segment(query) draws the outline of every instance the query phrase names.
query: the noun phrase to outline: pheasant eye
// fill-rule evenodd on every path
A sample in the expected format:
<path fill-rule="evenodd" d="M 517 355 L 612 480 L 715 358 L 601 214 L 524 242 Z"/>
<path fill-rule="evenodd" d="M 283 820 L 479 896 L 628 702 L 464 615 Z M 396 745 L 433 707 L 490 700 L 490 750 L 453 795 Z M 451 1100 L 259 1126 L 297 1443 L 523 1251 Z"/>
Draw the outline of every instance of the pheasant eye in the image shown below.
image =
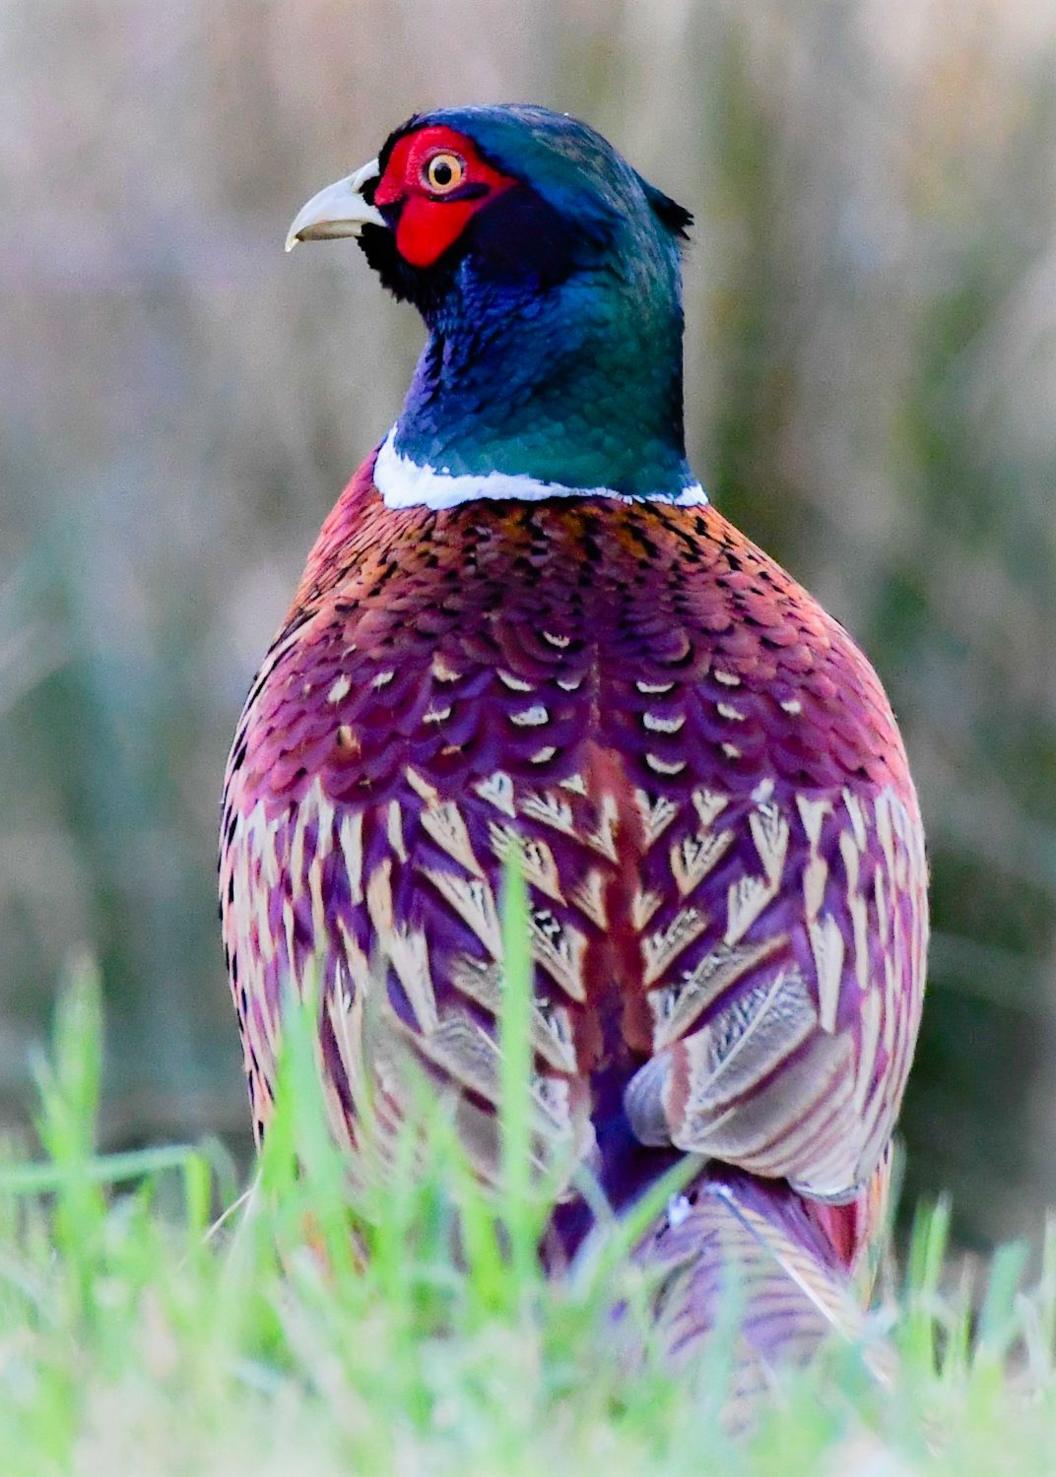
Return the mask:
<path fill-rule="evenodd" d="M 450 152 L 441 152 L 432 156 L 426 163 L 423 170 L 424 182 L 434 194 L 448 194 L 461 184 L 465 175 L 465 163 L 459 156 Z"/>

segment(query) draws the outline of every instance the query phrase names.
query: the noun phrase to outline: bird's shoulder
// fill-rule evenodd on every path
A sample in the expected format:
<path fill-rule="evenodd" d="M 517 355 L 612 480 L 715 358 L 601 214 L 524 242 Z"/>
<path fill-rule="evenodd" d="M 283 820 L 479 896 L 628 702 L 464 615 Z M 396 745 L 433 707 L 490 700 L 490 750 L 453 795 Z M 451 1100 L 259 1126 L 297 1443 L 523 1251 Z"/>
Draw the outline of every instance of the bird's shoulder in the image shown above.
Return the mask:
<path fill-rule="evenodd" d="M 768 777 L 812 794 L 852 787 L 909 789 L 908 770 L 898 729 L 879 678 L 846 631 L 785 571 L 713 509 L 610 500 L 549 500 L 534 504 L 479 502 L 437 513 L 423 508 L 389 510 L 372 484 L 369 460 L 350 484 L 320 533 L 291 609 L 254 683 L 233 754 L 250 752 L 261 780 L 271 792 L 321 776 L 342 787 L 356 765 L 374 770 L 407 751 L 456 785 L 502 763 L 527 779 L 583 770 L 583 743 L 618 753 L 637 786 L 681 792 L 699 785 L 746 795 Z M 382 774 L 366 776 L 375 797 Z"/>

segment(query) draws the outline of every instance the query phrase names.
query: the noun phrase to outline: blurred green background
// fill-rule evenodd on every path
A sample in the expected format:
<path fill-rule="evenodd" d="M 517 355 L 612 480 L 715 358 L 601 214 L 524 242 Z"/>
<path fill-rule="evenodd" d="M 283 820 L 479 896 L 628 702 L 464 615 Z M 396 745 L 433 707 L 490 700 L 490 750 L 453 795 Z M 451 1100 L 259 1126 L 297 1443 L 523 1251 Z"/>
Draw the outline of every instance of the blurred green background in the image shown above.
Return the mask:
<path fill-rule="evenodd" d="M 244 1143 L 247 1113 L 215 922 L 214 834 L 225 753 L 251 673 L 280 617 L 320 521 L 348 475 L 393 419 L 421 337 L 414 313 L 387 300 L 350 244 L 282 255 L 285 226 L 309 193 L 374 154 L 392 126 L 416 109 L 463 101 L 536 100 L 589 119 L 698 218 L 686 266 L 689 437 L 694 464 L 721 508 L 811 587 L 872 654 L 902 719 L 925 811 L 933 865 L 935 937 L 924 1029 L 903 1122 L 909 1150 L 908 1196 L 948 1187 L 966 1242 L 1037 1230 L 1056 1184 L 1056 5 L 1039 0 L 443 0 L 5 0 L 0 9 L 0 424 L 0 1120 L 25 1118 L 31 1060 L 67 960 L 82 948 L 99 955 L 108 987 L 109 1069 L 105 1132 L 111 1145 L 218 1130 Z"/>

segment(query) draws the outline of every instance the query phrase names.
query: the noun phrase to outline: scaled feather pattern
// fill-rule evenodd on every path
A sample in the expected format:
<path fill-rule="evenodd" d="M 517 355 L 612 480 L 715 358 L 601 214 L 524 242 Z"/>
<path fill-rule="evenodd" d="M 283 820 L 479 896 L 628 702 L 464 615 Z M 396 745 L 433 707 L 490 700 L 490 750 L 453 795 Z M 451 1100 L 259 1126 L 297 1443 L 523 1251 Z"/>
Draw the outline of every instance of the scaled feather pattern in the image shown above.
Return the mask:
<path fill-rule="evenodd" d="M 355 1163 L 367 1081 L 381 1123 L 396 1132 L 407 1092 L 402 1065 L 410 1054 L 450 1113 L 482 1179 L 498 1176 L 499 1016 L 503 976 L 501 897 L 506 858 L 517 854 L 530 896 L 533 1154 L 567 1169 L 568 1190 L 555 1210 L 545 1256 L 564 1266 L 590 1241 L 591 1217 L 572 1180 L 582 1165 L 620 1212 L 684 1153 L 703 1156 L 699 1178 L 635 1253 L 666 1277 L 658 1319 L 674 1355 L 696 1348 L 714 1322 L 720 1281 L 738 1268 L 745 1284 L 741 1385 L 784 1361 L 805 1359 L 831 1327 L 860 1327 L 850 1283 L 882 1215 L 889 1145 L 920 1023 L 927 933 L 926 870 L 920 815 L 899 732 L 877 676 L 844 630 L 788 575 L 713 509 L 652 498 L 473 499 L 449 508 L 387 507 L 369 456 L 323 526 L 291 608 L 253 684 L 231 753 L 225 788 L 221 861 L 222 928 L 258 1139 L 267 1132 L 284 1001 L 322 960 L 320 1057 L 332 1127 Z M 442 271 L 479 274 L 472 228 Z M 413 450 L 413 394 L 400 423 Z M 423 315 L 439 287 L 422 286 Z M 515 172 L 509 152 L 490 164 Z"/>

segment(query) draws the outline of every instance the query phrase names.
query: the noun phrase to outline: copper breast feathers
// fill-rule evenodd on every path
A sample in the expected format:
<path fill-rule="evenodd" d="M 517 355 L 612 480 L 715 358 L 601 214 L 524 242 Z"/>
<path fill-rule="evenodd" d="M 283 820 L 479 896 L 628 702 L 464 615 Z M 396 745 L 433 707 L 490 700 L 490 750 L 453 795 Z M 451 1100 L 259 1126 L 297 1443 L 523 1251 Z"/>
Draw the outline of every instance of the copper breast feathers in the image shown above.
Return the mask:
<path fill-rule="evenodd" d="M 839 1202 L 857 1193 L 880 1159 L 898 1109 L 919 1020 L 927 929 L 925 861 L 918 809 L 896 725 L 876 676 L 843 630 L 777 566 L 710 509 L 563 501 L 387 511 L 372 486 L 367 465 L 324 526 L 293 607 L 252 689 L 228 764 L 221 869 L 225 943 L 259 1132 L 266 1126 L 282 997 L 320 960 L 324 987 L 321 1051 L 334 1127 L 353 1144 L 364 1071 L 399 1118 L 399 1053 L 411 1051 L 448 1100 L 481 1173 L 494 1171 L 499 1073 L 495 1025 L 502 981 L 500 898 L 504 859 L 516 848 L 529 888 L 534 972 L 535 1113 L 540 1160 L 557 1148 L 613 1177 L 605 1158 L 652 1146 L 696 1151 Z M 365 999 L 373 989 L 384 1026 L 364 1041 Z"/>

